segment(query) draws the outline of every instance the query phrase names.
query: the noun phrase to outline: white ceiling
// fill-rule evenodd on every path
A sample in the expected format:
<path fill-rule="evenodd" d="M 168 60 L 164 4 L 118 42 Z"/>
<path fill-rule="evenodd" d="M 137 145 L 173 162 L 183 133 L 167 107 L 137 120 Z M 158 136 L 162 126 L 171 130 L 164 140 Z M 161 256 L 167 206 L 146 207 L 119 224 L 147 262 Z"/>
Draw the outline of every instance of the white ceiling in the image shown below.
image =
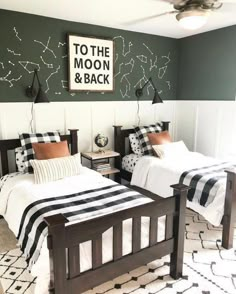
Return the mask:
<path fill-rule="evenodd" d="M 207 24 L 202 29 L 195 31 L 191 31 L 185 30 L 179 27 L 174 15 L 167 15 L 147 21 L 132 25 L 126 23 L 133 20 L 160 13 L 173 10 L 171 4 L 157 0 L 84 0 L 42 0 L 38 1 L 26 0 L 0 0 L 0 8 L 40 15 L 56 18 L 91 24 L 99 25 L 127 30 L 141 32 L 170 37 L 179 38 L 232 25 L 236 25 L 236 0 L 222 0 L 225 4 L 220 10 L 211 14 Z"/>

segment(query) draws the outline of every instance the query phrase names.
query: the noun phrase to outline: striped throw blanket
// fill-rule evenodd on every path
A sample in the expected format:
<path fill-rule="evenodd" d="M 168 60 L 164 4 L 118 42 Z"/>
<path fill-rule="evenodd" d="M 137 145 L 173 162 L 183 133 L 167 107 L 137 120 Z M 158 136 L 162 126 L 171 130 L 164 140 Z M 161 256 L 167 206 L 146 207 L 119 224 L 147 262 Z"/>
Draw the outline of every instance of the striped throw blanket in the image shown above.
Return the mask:
<path fill-rule="evenodd" d="M 28 264 L 29 268 L 37 261 L 44 239 L 48 233 L 48 229 L 44 219 L 44 217 L 61 213 L 70 221 L 77 221 L 79 222 L 99 216 L 112 213 L 112 212 L 147 203 L 152 201 L 150 198 L 146 197 L 139 193 L 124 186 L 114 183 L 115 184 L 105 186 L 95 189 L 86 190 L 81 192 L 68 195 L 47 198 L 38 200 L 27 206 L 23 213 L 17 238 Z"/>
<path fill-rule="evenodd" d="M 198 202 L 202 206 L 206 207 L 211 203 L 212 203 L 217 194 L 218 190 L 222 187 L 226 187 L 226 180 L 227 176 L 224 170 L 228 168 L 236 167 L 236 165 L 232 165 L 232 163 L 227 162 L 223 162 L 214 165 L 198 168 L 186 171 L 181 174 L 179 182 L 186 185 L 190 186 L 191 188 L 188 193 L 187 197 L 189 201 Z"/>

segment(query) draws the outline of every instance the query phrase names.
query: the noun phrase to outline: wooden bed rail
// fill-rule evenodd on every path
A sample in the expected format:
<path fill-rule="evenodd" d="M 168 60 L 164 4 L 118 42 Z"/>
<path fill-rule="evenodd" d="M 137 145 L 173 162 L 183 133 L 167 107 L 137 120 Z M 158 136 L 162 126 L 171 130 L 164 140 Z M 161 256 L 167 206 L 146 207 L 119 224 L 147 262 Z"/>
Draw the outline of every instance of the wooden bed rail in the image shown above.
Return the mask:
<path fill-rule="evenodd" d="M 112 214 L 96 218 L 76 224 L 66 225 L 67 219 L 61 214 L 50 216 L 45 218 L 49 230 L 48 241 L 48 245 L 50 260 L 50 292 L 57 294 L 78 294 L 136 268 L 171 253 L 171 258 L 170 273 L 172 277 L 178 278 L 182 275 L 185 217 L 186 196 L 188 189 L 187 185 L 173 185 L 174 191 L 174 196 L 167 198 L 162 198 L 151 193 L 141 188 L 133 187 L 135 190 L 144 192 L 156 199 L 154 202 L 116 212 Z M 102 264 L 102 235 L 108 228 L 113 228 L 113 261 Z M 80 264 L 80 244 L 87 241 L 92 241 L 92 269 L 81 273 Z M 122 247 L 123 240 L 122 229 L 122 222 L 127 219 L 132 219 L 132 253 L 123 256 Z M 149 235 L 149 247 L 141 249 L 141 216 L 150 216 Z M 157 219 L 164 215 L 166 216 L 165 231 L 165 237 L 164 241 L 158 242 L 157 237 L 158 226 Z"/>
<path fill-rule="evenodd" d="M 227 249 L 229 249 L 233 247 L 234 230 L 234 225 L 236 221 L 236 169 L 228 169 L 224 171 L 227 173 L 226 196 L 225 197 L 224 214 L 222 222 L 223 227 L 222 238 L 222 246 Z"/>

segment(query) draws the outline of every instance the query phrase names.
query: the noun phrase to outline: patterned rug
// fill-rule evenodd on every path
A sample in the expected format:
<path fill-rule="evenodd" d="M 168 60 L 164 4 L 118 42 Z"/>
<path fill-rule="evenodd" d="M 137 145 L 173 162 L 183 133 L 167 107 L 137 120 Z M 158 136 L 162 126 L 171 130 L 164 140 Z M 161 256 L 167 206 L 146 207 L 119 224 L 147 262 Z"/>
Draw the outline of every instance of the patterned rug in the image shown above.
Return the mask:
<path fill-rule="evenodd" d="M 160 260 L 154 261 L 148 264 L 86 292 L 86 294 L 100 294 L 104 293 L 109 294 L 157 294 L 155 293 L 164 294 L 201 294 L 217 294 L 219 293 L 236 294 L 236 231 L 235 229 L 234 249 L 228 250 L 221 249 L 221 229 L 212 226 L 202 218 L 193 212 L 187 211 L 186 218 L 186 234 L 185 247 L 183 277 L 178 280 L 174 280 L 168 275 L 169 271 L 169 256 L 165 257 Z M 26 264 L 19 249 L 16 249 L 0 254 L 0 280 L 5 293 L 20 294 L 24 293 L 28 294 L 33 293 L 36 280 L 26 271 Z"/>

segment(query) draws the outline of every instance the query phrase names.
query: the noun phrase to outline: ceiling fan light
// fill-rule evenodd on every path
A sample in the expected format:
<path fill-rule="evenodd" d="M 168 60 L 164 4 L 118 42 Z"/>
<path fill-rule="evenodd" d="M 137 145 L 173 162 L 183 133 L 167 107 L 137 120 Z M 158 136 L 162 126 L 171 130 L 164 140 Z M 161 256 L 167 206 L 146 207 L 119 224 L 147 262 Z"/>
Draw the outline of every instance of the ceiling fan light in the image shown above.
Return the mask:
<path fill-rule="evenodd" d="M 194 11 L 188 11 L 182 12 L 176 15 L 176 17 L 179 22 L 179 24 L 182 28 L 190 30 L 195 30 L 200 28 L 204 26 L 207 22 L 209 14 L 208 12 L 204 11 L 192 10 Z"/>

